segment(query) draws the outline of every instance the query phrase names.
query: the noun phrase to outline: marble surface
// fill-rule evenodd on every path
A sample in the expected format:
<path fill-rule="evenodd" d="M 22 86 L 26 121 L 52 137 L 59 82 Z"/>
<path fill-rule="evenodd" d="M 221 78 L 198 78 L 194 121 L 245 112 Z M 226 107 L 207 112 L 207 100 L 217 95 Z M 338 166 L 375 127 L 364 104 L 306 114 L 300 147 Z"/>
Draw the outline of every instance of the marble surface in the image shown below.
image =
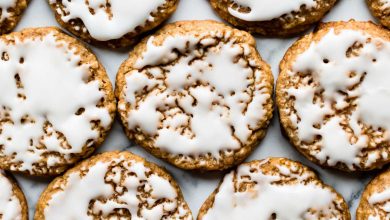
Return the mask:
<path fill-rule="evenodd" d="M 260 159 L 270 156 L 286 157 L 292 159 L 300 161 L 316 170 L 323 181 L 332 186 L 343 195 L 350 207 L 352 218 L 355 219 L 355 211 L 359 201 L 360 195 L 365 185 L 371 177 L 376 175 L 378 171 L 356 174 L 348 174 L 336 171 L 322 169 L 305 159 L 282 137 L 278 120 L 276 113 L 268 130 L 267 135 L 260 145 L 247 160 Z M 126 138 L 118 121 L 116 121 L 113 128 L 103 146 L 98 149 L 97 152 L 117 150 L 125 150 L 133 152 L 140 155 L 165 167 L 171 172 L 181 187 L 188 203 L 195 217 L 202 203 L 215 188 L 224 174 L 219 172 L 211 173 L 198 173 L 179 170 L 162 161 L 155 158 L 147 153 L 141 148 L 135 145 Z M 370 14 L 364 0 L 339 0 L 339 2 L 335 7 L 324 19 L 324 21 L 345 20 L 353 19 L 358 20 L 375 20 Z M 58 26 L 51 11 L 50 10 L 46 0 L 32 0 L 30 5 L 17 28 L 19 30 L 27 27 L 50 26 Z M 288 48 L 297 38 L 285 39 L 270 39 L 257 37 L 258 49 L 264 59 L 271 65 L 275 78 L 277 78 L 278 72 L 278 65 L 285 52 Z M 191 20 L 209 19 L 220 20 L 212 10 L 207 0 L 181 0 L 179 7 L 174 15 L 168 22 L 179 20 Z M 15 175 L 25 193 L 28 201 L 30 213 L 30 219 L 33 219 L 35 205 L 42 191 L 50 181 L 51 179 L 34 178 L 21 175 Z M 115 78 L 116 72 L 121 62 L 125 60 L 130 49 L 118 51 L 92 47 L 92 48 L 105 67 L 113 83 Z"/>

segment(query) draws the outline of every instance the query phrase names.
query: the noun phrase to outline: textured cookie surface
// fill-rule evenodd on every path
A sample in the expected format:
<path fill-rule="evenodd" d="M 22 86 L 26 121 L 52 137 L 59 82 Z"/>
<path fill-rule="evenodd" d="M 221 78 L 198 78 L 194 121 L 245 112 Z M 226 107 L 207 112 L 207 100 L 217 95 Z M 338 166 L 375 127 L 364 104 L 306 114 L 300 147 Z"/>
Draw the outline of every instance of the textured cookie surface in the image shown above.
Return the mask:
<path fill-rule="evenodd" d="M 223 24 L 212 21 L 186 21 L 170 24 L 153 36 L 140 43 L 130 55 L 129 59 L 122 64 L 117 77 L 117 87 L 116 94 L 118 98 L 119 111 L 128 136 L 156 156 L 165 159 L 179 167 L 186 169 L 200 169 L 207 170 L 224 169 L 241 162 L 256 147 L 259 141 L 265 134 L 267 126 L 272 115 L 272 102 L 271 98 L 273 78 L 269 66 L 263 62 L 255 48 L 255 41 L 248 33 L 233 29 Z"/>
<path fill-rule="evenodd" d="M 139 35 L 156 27 L 169 17 L 176 9 L 179 0 L 149 0 L 145 1 L 135 0 L 96 0 L 92 1 L 78 0 L 49 0 L 49 3 L 55 14 L 57 21 L 65 28 L 77 36 L 88 42 L 113 47 L 122 47 L 134 44 L 138 39 Z"/>
<path fill-rule="evenodd" d="M 390 219 L 390 171 L 387 170 L 372 180 L 366 187 L 361 197 L 360 203 L 356 215 L 356 220 L 385 220 Z"/>
<path fill-rule="evenodd" d="M 56 178 L 43 193 L 38 201 L 37 208 L 35 215 L 35 220 L 54 219 L 58 220 L 79 219 L 131 219 L 166 220 L 170 219 L 185 220 L 192 220 L 192 215 L 186 203 L 178 186 L 169 174 L 157 166 L 129 152 L 107 152 L 84 161 L 64 174 L 64 176 Z"/>
<path fill-rule="evenodd" d="M 28 2 L 28 0 L 1 0 L 0 3 L 0 34 L 3 34 L 8 32 L 12 30 L 17 24 L 21 17 L 24 10 L 27 6 Z"/>
<path fill-rule="evenodd" d="M 390 36 L 389 32 L 369 22 L 361 22 L 349 21 L 323 24 L 318 31 L 303 38 L 294 44 L 286 54 L 280 65 L 281 72 L 277 84 L 277 102 L 282 124 L 290 140 L 295 147 L 311 160 L 325 166 L 334 167 L 348 171 L 359 170 L 368 170 L 380 167 L 389 161 L 390 139 L 390 114 L 387 110 L 390 106 L 390 76 L 387 65 L 390 61 Z"/>
<path fill-rule="evenodd" d="M 94 55 L 77 41 L 54 28 L 36 28 L 1 36 L 0 39 L 0 167 L 7 170 L 24 172 L 33 175 L 45 175 L 58 174 L 82 157 L 87 156 L 102 142 L 113 120 L 115 109 L 115 99 L 110 82 L 103 67 L 99 63 Z"/>
<path fill-rule="evenodd" d="M 233 0 L 210 0 L 210 2 L 215 11 L 223 18 L 235 26 L 251 32 L 264 35 L 279 36 L 287 36 L 301 32 L 309 28 L 314 23 L 319 21 L 333 6 L 338 0 L 295 0 L 291 1 L 287 0 Z"/>
<path fill-rule="evenodd" d="M 367 3 L 372 13 L 380 22 L 380 23 L 388 28 L 390 28 L 390 0 L 366 0 Z"/>
<path fill-rule="evenodd" d="M 320 220 L 349 220 L 350 216 L 347 205 L 343 198 L 330 187 L 323 184 L 311 170 L 299 163 L 283 158 L 268 158 L 268 159 L 241 164 L 237 169 L 228 173 L 213 194 L 208 198 L 199 211 L 198 220 L 213 220 L 217 219 L 232 220 L 238 219 L 253 220 L 267 220 L 274 219 L 283 220 L 298 219 L 309 220 L 313 219 Z"/>
<path fill-rule="evenodd" d="M 28 220 L 28 209 L 27 205 L 26 200 L 23 193 L 15 182 L 2 171 L 0 169 L 0 220 Z"/>

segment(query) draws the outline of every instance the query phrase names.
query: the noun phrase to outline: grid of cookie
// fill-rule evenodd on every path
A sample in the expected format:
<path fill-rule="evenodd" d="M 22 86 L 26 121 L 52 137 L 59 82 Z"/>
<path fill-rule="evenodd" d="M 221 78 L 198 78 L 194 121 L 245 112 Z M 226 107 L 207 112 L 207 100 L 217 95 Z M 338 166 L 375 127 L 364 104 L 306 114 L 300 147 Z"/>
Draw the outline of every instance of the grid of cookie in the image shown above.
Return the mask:
<path fill-rule="evenodd" d="M 293 145 L 313 162 L 323 165 L 348 171 L 377 169 L 388 163 L 388 132 L 389 128 L 387 117 L 387 90 L 389 81 L 386 77 L 386 63 L 389 59 L 389 45 L 390 35 L 388 31 L 371 23 L 350 21 L 350 22 L 331 23 L 324 25 L 314 34 L 310 34 L 292 46 L 291 50 L 296 49 L 300 42 L 309 38 L 306 48 L 298 53 L 288 51 L 281 65 L 281 71 L 287 70 L 288 77 L 283 80 L 291 80 L 286 88 L 281 88 L 284 93 L 277 91 L 277 99 L 281 100 L 280 95 L 289 100 L 281 104 L 278 102 L 280 113 L 287 114 L 289 122 L 282 117 L 281 122 Z M 97 41 L 109 41 L 123 36 L 141 26 L 147 26 L 141 21 L 153 22 L 157 13 L 169 0 L 147 4 L 133 8 L 131 12 L 139 12 L 140 22 L 126 24 L 130 29 L 123 30 L 118 23 L 110 24 L 105 26 L 113 25 L 116 32 L 109 36 L 104 32 L 92 32 L 98 28 L 90 23 L 94 19 L 115 21 L 117 12 L 123 13 L 121 17 L 129 12 L 121 9 L 128 5 L 112 0 L 111 5 L 104 1 L 88 2 L 83 3 L 75 1 L 61 2 L 65 6 L 57 13 L 63 13 L 61 19 L 66 22 L 80 19 L 85 26 L 78 29 L 95 37 Z M 318 1 L 303 0 L 297 3 L 290 3 L 278 8 L 275 3 L 271 5 L 261 1 L 254 3 L 243 0 L 234 0 L 227 10 L 233 16 L 246 21 L 267 20 L 287 14 L 287 17 L 301 10 L 317 8 Z M 12 111 L 19 108 L 6 93 L 0 102 L 5 103 L 0 114 L 1 120 L 0 145 L 2 153 L 7 152 L 12 155 L 12 159 L 17 159 L 20 164 L 10 166 L 1 164 L 3 168 L 14 171 L 30 170 L 38 163 L 30 157 L 15 157 L 18 153 L 9 149 L 22 143 L 11 144 L 8 143 L 20 139 L 11 137 L 13 133 L 23 135 L 23 131 L 14 131 L 4 124 L 15 125 L 18 121 L 16 116 L 12 115 Z M 209 39 L 205 39 L 200 35 L 197 40 L 186 39 L 182 46 L 173 46 L 165 48 L 163 44 L 156 46 L 152 36 L 148 41 L 144 40 L 145 44 L 154 47 L 153 50 L 161 50 L 167 57 L 154 53 L 148 55 L 146 51 L 142 56 L 157 62 L 141 65 L 141 70 L 152 66 L 145 78 L 150 78 L 154 73 L 153 65 L 161 65 L 165 67 L 167 63 L 176 62 L 181 54 L 185 54 L 193 48 L 207 47 L 214 44 Z M 320 200 L 307 198 L 301 199 L 307 201 L 311 200 L 322 204 L 313 203 L 314 209 L 307 206 L 293 206 L 290 213 L 296 213 L 296 217 L 300 216 L 306 219 L 349 219 L 348 208 L 343 205 L 332 203 L 330 194 L 325 195 L 316 190 L 314 185 L 313 196 L 317 193 Z M 9 59 L 19 58 L 16 63 L 20 65 L 30 62 L 29 50 L 38 51 L 33 42 L 17 37 L 13 40 L 12 36 L 18 36 L 17 32 L 9 35 L 4 35 L 1 58 L 3 65 L 10 65 Z M 380 207 L 369 214 L 368 219 L 390 218 L 388 183 L 382 183 L 382 189 L 372 193 L 367 199 L 369 207 Z M 264 183 L 272 186 L 274 181 L 279 184 L 281 180 L 272 175 L 264 179 L 251 174 L 260 172 L 249 170 L 243 164 L 237 168 L 241 184 L 237 189 L 237 193 L 256 189 L 258 183 Z M 110 126 L 110 116 L 111 112 L 87 111 L 84 105 L 79 105 L 83 108 L 78 108 L 74 115 L 82 115 L 86 112 L 94 116 L 87 116 L 91 121 L 97 120 L 108 130 Z M 276 168 L 281 175 L 294 183 L 303 181 L 303 190 L 310 190 L 310 184 L 303 172 L 298 172 L 303 178 L 294 175 L 298 171 L 294 167 L 289 171 L 282 165 Z M 69 53 L 81 60 L 78 52 L 65 42 L 45 39 L 49 35 L 36 38 L 43 42 L 51 42 L 57 49 L 63 47 L 65 54 Z M 16 71 L 15 78 L 17 89 L 32 88 L 29 81 L 20 76 L 22 70 L 15 70 L 10 66 L 5 69 L 8 74 Z M 9 18 L 17 6 L 16 1 L 5 1 L 0 5 L 2 20 Z M 266 213 L 264 218 L 288 218 L 280 207 L 268 207 L 261 213 Z M 96 209 L 87 213 L 85 217 L 96 215 L 108 218 L 112 215 L 120 216 L 124 213 L 114 211 L 111 204 L 108 209 L 94 213 Z M 236 202 L 228 202 L 232 195 L 223 195 L 222 205 L 214 201 L 217 207 L 224 208 Z M 28 123 L 34 124 L 38 121 L 29 115 L 21 113 L 21 124 Z M 241 47 L 243 54 L 233 54 L 230 58 L 233 63 L 241 63 L 240 56 L 245 56 L 246 45 Z M 240 208 L 235 207 L 231 209 L 232 216 L 227 212 L 221 214 L 226 218 L 236 215 L 241 217 Z M 300 187 L 282 187 L 270 191 L 281 192 L 287 188 L 293 193 L 300 191 Z M 217 47 L 216 51 L 222 51 L 215 56 L 223 56 L 233 51 L 224 50 L 225 46 Z M 258 4 L 263 4 L 269 8 L 265 14 L 253 9 L 258 8 Z M 388 1 L 382 0 L 378 3 L 381 10 L 387 10 Z M 180 209 L 178 218 L 183 220 L 191 217 Z M 321 210 L 327 200 L 334 211 L 328 211 Z M 28 100 L 30 96 L 23 93 L 17 93 L 17 97 L 22 100 Z M 137 171 L 133 174 L 137 177 L 145 175 L 149 178 L 151 171 L 144 171 L 144 175 Z M 350 149 L 342 149 L 344 153 L 340 154 L 339 149 L 334 149 L 342 143 Z M 307 91 L 299 87 L 300 82 L 308 88 L 320 87 L 318 89 Z M 161 219 L 165 214 L 152 213 L 151 218 Z M 234 43 L 228 41 L 223 43 L 229 48 L 235 50 Z M 4 88 L 12 84 L 8 78 L 3 79 Z M 317 39 L 309 39 L 322 31 L 327 32 Z M 191 59 L 185 61 L 186 65 L 193 62 L 198 58 L 195 54 Z M 337 24 L 344 24 L 346 30 L 337 30 Z M 46 161 L 46 165 L 58 163 L 58 159 Z M 157 110 L 157 107 L 147 105 L 144 113 L 151 109 Z M 256 111 L 261 112 L 264 99 L 262 99 Z M 254 217 L 255 207 L 253 211 L 246 213 L 248 218 Z M 175 150 L 169 142 L 165 141 L 167 149 Z M 52 56 L 46 53 L 49 49 L 38 55 L 42 57 Z M 92 80 L 84 76 L 80 77 L 89 84 Z M 70 135 L 64 130 L 58 132 L 66 137 Z M 202 99 L 195 98 L 196 102 L 191 104 L 196 106 Z M 221 36 L 229 39 L 230 33 L 225 33 Z M 148 121 L 147 117 L 141 117 L 140 122 Z M 79 174 L 81 177 L 87 175 L 88 170 Z M 232 174 L 228 174 L 223 180 L 228 181 Z M 161 105 L 165 105 L 167 100 L 161 98 Z M 341 73 L 340 76 L 326 75 L 332 73 Z M 313 153 L 308 145 L 314 143 Z M 62 125 L 63 120 L 52 120 Z M 252 66 L 253 61 L 249 60 L 246 65 Z M 93 67 L 88 66 L 83 70 L 86 72 Z M 60 143 L 50 142 L 54 146 L 60 146 Z M 75 64 L 71 57 L 67 57 L 68 61 Z M 69 99 L 63 107 L 74 101 Z M 125 170 L 131 171 L 130 166 L 125 166 Z M 140 82 L 130 82 L 130 85 L 136 85 Z M 43 108 L 49 108 L 49 113 L 53 110 L 43 104 Z M 211 219 L 219 215 L 213 212 Z M 204 70 L 195 69 L 202 75 Z M 105 175 L 99 179 L 106 182 Z M 220 79 L 216 79 L 218 83 L 225 83 Z M 97 101 L 95 108 L 102 105 Z M 108 199 L 104 199 L 103 203 L 108 204 Z M 211 64 L 210 68 L 214 68 L 213 62 L 208 62 Z M 267 202 L 271 200 L 259 196 Z M 345 213 L 338 216 L 335 212 Z M 107 43 L 108 47 L 117 47 Z M 91 159 L 87 159 L 82 163 L 87 163 Z M 172 68 L 167 71 L 173 71 L 178 69 Z M 270 160 L 265 160 L 259 167 Z M 42 219 L 46 218 L 41 216 L 35 219 Z M 192 67 L 184 67 L 189 71 Z M 237 128 L 233 126 L 233 134 Z M 48 149 L 48 141 L 44 147 Z M 157 139 L 162 134 L 156 134 Z M 220 187 L 225 187 L 223 181 Z M 147 187 L 142 182 L 141 187 Z M 195 22 L 199 26 L 202 22 Z M 192 138 L 198 136 L 193 133 Z M 241 176 L 241 172 L 248 174 Z M 161 186 L 168 184 L 161 182 Z M 331 44 L 335 47 L 326 47 Z M 339 113 L 338 118 L 333 116 Z M 139 214 L 129 213 L 133 216 Z M 0 213 L 0 218 L 5 216 Z M 23 49 L 17 49 L 18 45 Z M 317 122 L 323 120 L 323 124 Z M 285 108 L 284 104 L 290 105 Z M 56 3 L 52 0 L 50 4 Z M 181 40 L 177 38 L 172 41 Z M 71 84 L 73 88 L 78 87 Z M 99 96 L 96 100 L 103 98 Z M 250 199 L 246 198 L 244 203 Z M 83 64 L 78 63 L 82 68 Z M 205 40 L 204 45 L 201 40 Z M 183 80 L 188 80 L 191 76 Z M 82 133 L 80 128 L 78 133 Z M 71 143 L 72 138 L 68 138 Z M 304 150 L 309 149 L 309 153 Z M 34 175 L 34 171 L 29 173 Z M 250 128 L 251 124 L 246 125 Z M 116 207 L 121 209 L 120 205 Z M 196 148 L 205 146 L 201 145 Z M 212 128 L 209 132 L 213 132 Z"/>

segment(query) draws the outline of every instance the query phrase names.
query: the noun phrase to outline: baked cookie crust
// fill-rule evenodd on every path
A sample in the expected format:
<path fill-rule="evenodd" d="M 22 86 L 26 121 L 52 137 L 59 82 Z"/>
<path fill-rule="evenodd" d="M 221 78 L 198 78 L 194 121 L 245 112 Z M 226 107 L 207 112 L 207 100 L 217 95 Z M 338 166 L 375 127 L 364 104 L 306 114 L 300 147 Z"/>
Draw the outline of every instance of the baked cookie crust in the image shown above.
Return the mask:
<path fill-rule="evenodd" d="M 9 32 L 14 29 L 17 24 L 21 18 L 23 12 L 26 8 L 29 2 L 29 0 L 7 0 L 5 1 L 1 1 L 0 4 L 0 34 L 4 34 Z"/>
<path fill-rule="evenodd" d="M 272 116 L 273 104 L 272 100 L 273 78 L 269 65 L 262 60 L 256 49 L 254 38 L 249 34 L 214 21 L 183 21 L 169 24 L 150 37 L 145 39 L 131 52 L 129 57 L 121 66 L 118 72 L 116 83 L 116 94 L 120 114 L 127 136 L 152 154 L 169 162 L 182 169 L 199 170 L 223 170 L 240 163 L 251 153 L 265 135 L 267 127 Z"/>
<path fill-rule="evenodd" d="M 366 0 L 366 2 L 372 14 L 379 20 L 381 24 L 388 28 L 390 28 L 390 1 L 386 0 Z"/>

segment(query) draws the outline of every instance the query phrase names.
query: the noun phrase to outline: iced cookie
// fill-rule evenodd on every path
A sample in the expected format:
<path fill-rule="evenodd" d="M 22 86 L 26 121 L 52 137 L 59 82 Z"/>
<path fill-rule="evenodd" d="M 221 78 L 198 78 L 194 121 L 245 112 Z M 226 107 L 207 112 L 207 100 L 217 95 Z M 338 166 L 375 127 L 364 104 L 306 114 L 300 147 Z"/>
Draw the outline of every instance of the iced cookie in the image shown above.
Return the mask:
<path fill-rule="evenodd" d="M 192 214 L 182 195 L 180 188 L 174 180 L 166 171 L 154 164 L 147 162 L 142 158 L 129 152 L 107 152 L 91 158 L 82 162 L 75 167 L 69 170 L 62 176 L 55 179 L 42 194 L 36 207 L 35 220 L 58 220 L 81 219 L 85 220 L 94 219 L 137 219 L 160 220 L 176 219 L 179 220 L 192 220 Z"/>
<path fill-rule="evenodd" d="M 103 140 L 113 121 L 115 110 L 115 99 L 110 81 L 104 69 L 95 56 L 79 42 L 55 28 L 36 28 L 1 36 L 0 41 L 0 163 L 0 169 L 22 172 L 32 175 L 55 175 L 60 173 L 83 157 L 89 156 Z"/>
<path fill-rule="evenodd" d="M 390 219 L 390 170 L 387 170 L 372 180 L 366 187 L 361 197 L 360 203 L 356 213 L 356 220 L 385 220 Z"/>
<path fill-rule="evenodd" d="M 10 177 L 0 170 L 0 220 L 28 220 L 28 209 L 26 200 L 23 193 L 15 181 Z"/>
<path fill-rule="evenodd" d="M 212 193 L 202 206 L 199 212 L 198 220 L 234 219 L 257 220 L 269 220 L 273 219 L 284 220 L 296 219 L 309 220 L 313 219 L 320 220 L 349 220 L 350 216 L 347 205 L 343 198 L 333 189 L 325 184 L 317 177 L 313 171 L 299 163 L 283 158 L 269 158 L 264 160 L 250 162 L 239 165 L 237 169 L 227 174 L 216 190 Z"/>
<path fill-rule="evenodd" d="M 321 25 L 319 30 L 300 39 L 287 52 L 280 65 L 281 72 L 277 82 L 277 103 L 279 110 L 281 122 L 292 144 L 309 159 L 324 166 L 333 167 L 347 171 L 362 170 L 369 170 L 380 167 L 390 161 L 390 112 L 386 109 L 390 108 L 390 75 L 388 65 L 390 61 L 390 33 L 370 22 L 362 22 L 351 21 L 347 22 L 334 22 Z"/>
<path fill-rule="evenodd" d="M 380 21 L 380 23 L 388 28 L 390 28 L 390 0 L 366 0 L 367 3 L 370 9 L 372 14 Z"/>
<path fill-rule="evenodd" d="M 75 35 L 87 42 L 95 44 L 107 46 L 115 48 L 128 46 L 138 42 L 140 35 L 156 27 L 164 21 L 169 18 L 171 14 L 175 11 L 179 0 L 96 0 L 92 1 L 78 0 L 48 0 L 51 7 L 59 24 Z"/>
<path fill-rule="evenodd" d="M 247 157 L 265 135 L 267 126 L 272 115 L 273 106 L 272 101 L 273 77 L 269 66 L 263 61 L 256 50 L 254 38 L 246 32 L 231 28 L 221 23 L 213 21 L 183 21 L 170 24 L 166 26 L 156 34 L 142 41 L 130 55 L 129 59 L 122 64 L 117 76 L 116 94 L 118 101 L 119 112 L 127 134 L 130 138 L 156 156 L 162 158 L 183 169 L 215 170 L 228 168 L 239 163 Z"/>
<path fill-rule="evenodd" d="M 23 12 L 27 6 L 29 0 L 0 0 L 0 34 L 3 34 L 11 31 L 16 26 L 19 21 L 21 17 Z"/>
<path fill-rule="evenodd" d="M 322 19 L 323 16 L 333 7 L 337 0 L 209 0 L 214 10 L 224 19 L 236 27 L 258 34 L 268 36 L 287 36 L 296 34 L 304 31 L 310 28 L 315 23 Z"/>

